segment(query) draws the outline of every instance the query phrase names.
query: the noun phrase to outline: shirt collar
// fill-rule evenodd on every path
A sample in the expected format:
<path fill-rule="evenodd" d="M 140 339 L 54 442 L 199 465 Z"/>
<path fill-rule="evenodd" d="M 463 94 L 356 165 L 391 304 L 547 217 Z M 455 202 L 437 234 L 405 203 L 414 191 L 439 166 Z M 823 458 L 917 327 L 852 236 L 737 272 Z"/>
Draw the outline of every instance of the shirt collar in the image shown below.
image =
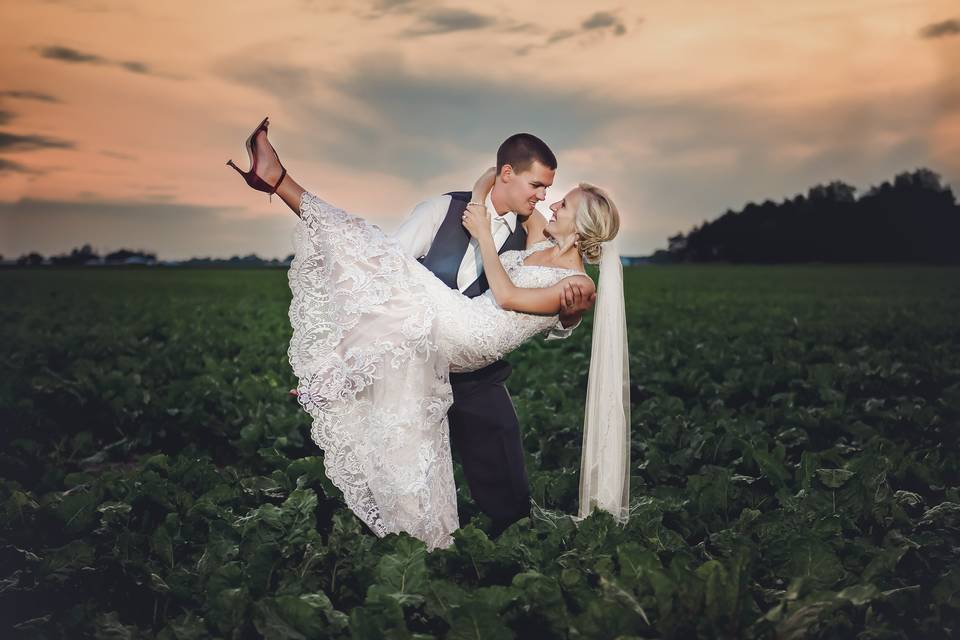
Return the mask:
<path fill-rule="evenodd" d="M 502 218 L 507 224 L 512 234 L 515 230 L 517 221 L 517 213 L 510 211 L 500 216 L 498 216 L 496 209 L 493 204 L 492 197 L 492 189 L 486 198 L 485 205 L 488 210 L 492 212 L 492 215 Z"/>

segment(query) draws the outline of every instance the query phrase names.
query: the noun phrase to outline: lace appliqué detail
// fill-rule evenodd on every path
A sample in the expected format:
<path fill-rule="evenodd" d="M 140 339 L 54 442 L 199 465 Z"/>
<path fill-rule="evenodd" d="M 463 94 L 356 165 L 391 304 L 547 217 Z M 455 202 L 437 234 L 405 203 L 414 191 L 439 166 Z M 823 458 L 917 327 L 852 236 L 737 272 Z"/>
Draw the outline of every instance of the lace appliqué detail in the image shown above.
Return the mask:
<path fill-rule="evenodd" d="M 299 403 L 312 416 L 311 439 L 324 450 L 325 473 L 344 495 L 347 505 L 379 536 L 403 530 L 424 540 L 431 549 L 449 545 L 449 534 L 458 527 L 456 499 L 446 413 L 452 402 L 447 363 L 439 352 L 434 307 L 424 288 L 410 274 L 410 264 L 396 244 L 376 227 L 304 191 L 300 202 L 301 219 L 294 233 L 295 254 L 288 275 L 292 296 L 289 315 L 293 331 L 287 356 L 298 379 Z"/>

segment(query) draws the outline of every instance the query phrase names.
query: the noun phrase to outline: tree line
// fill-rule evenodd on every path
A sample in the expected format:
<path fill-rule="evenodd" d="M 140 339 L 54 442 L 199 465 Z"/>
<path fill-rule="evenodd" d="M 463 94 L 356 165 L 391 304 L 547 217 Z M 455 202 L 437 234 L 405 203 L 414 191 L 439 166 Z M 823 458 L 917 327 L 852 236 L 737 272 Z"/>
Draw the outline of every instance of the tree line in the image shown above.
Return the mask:
<path fill-rule="evenodd" d="M 16 260 L 16 266 L 38 266 L 42 265 L 67 266 L 122 265 L 129 265 L 194 266 L 241 266 L 245 267 L 289 265 L 293 257 L 293 253 L 284 260 L 262 258 L 253 253 L 243 256 L 231 256 L 230 258 L 194 257 L 184 260 L 158 261 L 155 253 L 139 250 L 121 249 L 101 256 L 87 243 L 81 247 L 73 249 L 69 252 L 45 258 L 41 253 L 32 252 L 22 255 Z M 4 258 L 0 254 L 0 262 Z"/>
<path fill-rule="evenodd" d="M 774 263 L 820 262 L 839 263 L 877 262 L 900 262 L 946 264 L 960 264 L 960 209 L 951 188 L 943 182 L 941 176 L 927 167 L 897 174 L 894 179 L 872 187 L 858 198 L 856 186 L 840 181 L 813 186 L 806 193 L 778 202 L 749 203 L 739 211 L 728 210 L 717 218 L 668 238 L 668 248 L 659 250 L 649 257 L 635 260 L 658 263 L 691 262 Z M 34 251 L 16 259 L 17 266 L 117 264 L 157 264 L 156 253 L 123 249 L 100 257 L 88 244 L 69 253 L 45 258 Z M 267 260 L 250 254 L 228 258 L 195 258 L 179 261 L 165 261 L 159 264 L 182 266 L 281 266 L 290 264 L 292 253 L 284 260 Z"/>
<path fill-rule="evenodd" d="M 739 211 L 728 210 L 716 219 L 696 226 L 686 234 L 681 233 L 669 238 L 669 249 L 655 252 L 653 262 L 702 262 L 767 263 L 822 262 L 843 263 L 872 262 L 959 263 L 960 259 L 957 243 L 960 238 L 960 208 L 950 187 L 943 183 L 940 175 L 926 167 L 901 173 L 892 180 L 872 187 L 859 197 L 855 186 L 839 181 L 814 186 L 806 193 L 778 203 L 768 200 L 760 204 L 749 203 Z"/>
<path fill-rule="evenodd" d="M 144 263 L 155 263 L 157 254 L 143 251 L 135 251 L 124 249 L 109 253 L 102 257 L 94 251 L 90 244 L 85 244 L 81 247 L 72 249 L 69 253 L 50 256 L 48 260 L 41 254 L 37 252 L 32 252 L 20 256 L 16 261 L 17 266 L 32 266 L 41 265 L 46 263 L 61 266 L 73 266 L 97 263 L 116 264 L 126 264 L 134 260 Z"/>

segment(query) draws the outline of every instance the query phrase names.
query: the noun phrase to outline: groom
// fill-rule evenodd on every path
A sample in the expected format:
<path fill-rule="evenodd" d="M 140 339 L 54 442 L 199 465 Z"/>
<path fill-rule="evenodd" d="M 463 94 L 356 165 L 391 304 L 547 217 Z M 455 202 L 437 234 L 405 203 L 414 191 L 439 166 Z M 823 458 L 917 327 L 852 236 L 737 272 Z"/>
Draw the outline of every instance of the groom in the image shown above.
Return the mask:
<path fill-rule="evenodd" d="M 512 369 L 508 362 L 500 360 L 474 372 L 449 374 L 454 400 L 448 414 L 452 447 L 462 466 L 474 501 L 492 520 L 491 536 L 496 536 L 514 522 L 529 515 L 530 494 L 517 415 L 504 383 Z M 477 242 L 462 225 L 462 215 L 471 196 L 470 190 L 444 194 L 419 203 L 393 236 L 407 253 L 416 258 L 447 285 L 470 297 L 479 296 L 489 288 Z M 491 230 L 499 252 L 525 249 L 527 236 L 526 223 L 529 215 L 540 215 L 535 208 L 536 203 L 545 199 L 545 191 L 552 184 L 557 164 L 554 154 L 544 142 L 531 134 L 519 133 L 506 138 L 497 151 L 497 178 L 485 204 L 491 215 Z M 593 302 L 575 285 L 569 286 L 561 297 L 560 320 L 546 339 L 567 338 Z"/>

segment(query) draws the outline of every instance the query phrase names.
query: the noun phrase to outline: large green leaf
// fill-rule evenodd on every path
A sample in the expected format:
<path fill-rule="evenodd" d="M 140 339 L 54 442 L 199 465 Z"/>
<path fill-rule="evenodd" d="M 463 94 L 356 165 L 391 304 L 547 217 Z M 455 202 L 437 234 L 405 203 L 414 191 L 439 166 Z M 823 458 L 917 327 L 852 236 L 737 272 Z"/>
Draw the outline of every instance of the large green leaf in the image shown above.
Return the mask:
<path fill-rule="evenodd" d="M 346 630 L 348 626 L 348 616 L 336 610 L 325 593 L 313 593 L 296 596 L 281 596 L 261 600 L 254 604 L 253 622 L 258 632 L 268 640 L 296 640 L 328 638 Z"/>

